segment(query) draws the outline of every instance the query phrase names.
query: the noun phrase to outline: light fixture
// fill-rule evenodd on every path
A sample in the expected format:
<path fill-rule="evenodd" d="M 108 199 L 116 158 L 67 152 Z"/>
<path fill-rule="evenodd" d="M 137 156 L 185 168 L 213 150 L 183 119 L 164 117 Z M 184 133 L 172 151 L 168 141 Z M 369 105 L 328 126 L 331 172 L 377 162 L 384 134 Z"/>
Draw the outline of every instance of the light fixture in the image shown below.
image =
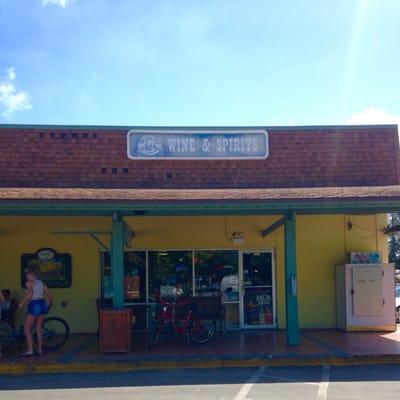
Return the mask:
<path fill-rule="evenodd" d="M 244 234 L 241 232 L 233 232 L 231 238 L 233 244 L 238 245 L 243 245 L 244 243 Z"/>

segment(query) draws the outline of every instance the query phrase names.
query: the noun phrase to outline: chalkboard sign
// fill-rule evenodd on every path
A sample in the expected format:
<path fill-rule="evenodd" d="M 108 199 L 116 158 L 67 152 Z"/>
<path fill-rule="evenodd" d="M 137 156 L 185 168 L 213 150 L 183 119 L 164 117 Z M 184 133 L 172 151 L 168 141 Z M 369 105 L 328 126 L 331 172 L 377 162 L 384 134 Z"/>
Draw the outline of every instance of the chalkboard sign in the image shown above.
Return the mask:
<path fill-rule="evenodd" d="M 21 286 L 25 287 L 27 270 L 33 270 L 44 283 L 50 288 L 69 288 L 72 283 L 72 275 L 71 258 L 70 254 L 58 253 L 52 249 L 48 248 L 38 249 L 37 253 L 29 253 L 21 255 Z"/>

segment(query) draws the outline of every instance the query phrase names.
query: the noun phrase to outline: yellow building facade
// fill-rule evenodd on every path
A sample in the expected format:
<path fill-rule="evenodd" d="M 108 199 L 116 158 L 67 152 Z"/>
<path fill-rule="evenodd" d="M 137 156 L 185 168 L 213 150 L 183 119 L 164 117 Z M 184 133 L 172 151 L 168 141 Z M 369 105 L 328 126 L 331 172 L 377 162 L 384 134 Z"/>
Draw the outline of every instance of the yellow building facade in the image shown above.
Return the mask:
<path fill-rule="evenodd" d="M 136 331 L 150 329 L 156 319 L 158 298 L 179 294 L 189 295 L 195 306 L 211 302 L 213 317 L 228 329 L 285 329 L 288 345 L 299 345 L 300 339 L 299 328 L 336 328 L 335 265 L 346 263 L 350 252 L 380 252 L 382 263 L 388 262 L 387 239 L 384 229 L 387 225 L 386 214 L 400 210 L 400 157 L 397 125 L 271 127 L 160 127 L 13 125 L 0 125 L 0 287 L 11 289 L 13 298 L 20 299 L 23 295 L 25 269 L 35 267 L 36 273 L 53 291 L 56 299 L 51 314 L 65 318 L 74 333 L 98 332 L 98 311 L 104 307 L 129 316 L 131 307 L 135 315 L 128 327 Z M 24 312 L 18 309 L 16 323 L 21 323 Z"/>
<path fill-rule="evenodd" d="M 60 253 L 70 254 L 72 259 L 72 284 L 70 288 L 52 289 L 56 299 L 52 313 L 67 319 L 72 332 L 96 332 L 98 328 L 96 301 L 101 295 L 101 250 L 96 242 L 87 232 L 102 232 L 111 231 L 111 218 L 96 216 L 0 216 L 0 283 L 2 288 L 9 288 L 17 300 L 23 296 L 24 290 L 21 286 L 21 255 L 27 253 L 34 253 L 41 248 L 51 248 Z M 334 265 L 346 262 L 348 253 L 362 251 L 378 251 L 382 253 L 382 261 L 387 263 L 387 236 L 383 233 L 388 221 L 385 213 L 367 215 L 321 214 L 317 215 L 298 215 L 296 223 L 298 312 L 300 328 L 336 328 Z M 274 281 L 275 328 L 286 328 L 285 294 L 284 233 L 281 227 L 265 237 L 260 234 L 262 230 L 280 218 L 276 216 L 253 215 L 253 216 L 126 216 L 125 221 L 135 233 L 131 248 L 125 248 L 126 251 L 143 250 L 236 250 L 239 258 L 246 251 L 271 251 L 273 255 Z M 245 241 L 240 244 L 232 244 L 232 232 L 242 232 Z M 110 235 L 98 235 L 105 246 L 110 246 Z M 21 322 L 24 312 L 17 310 L 17 323 Z"/>

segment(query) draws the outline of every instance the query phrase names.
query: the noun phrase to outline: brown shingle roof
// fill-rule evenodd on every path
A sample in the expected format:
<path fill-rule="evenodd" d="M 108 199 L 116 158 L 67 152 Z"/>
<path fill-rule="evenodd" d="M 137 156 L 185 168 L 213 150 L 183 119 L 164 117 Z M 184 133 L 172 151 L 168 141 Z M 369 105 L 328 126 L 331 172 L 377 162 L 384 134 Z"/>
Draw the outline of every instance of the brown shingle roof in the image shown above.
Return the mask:
<path fill-rule="evenodd" d="M 279 201 L 283 200 L 292 201 L 335 200 L 400 200 L 400 185 L 394 186 L 356 187 L 297 188 L 263 189 L 134 189 L 115 189 L 61 188 L 0 188 L 0 202 L 11 201 L 92 201 L 113 201 L 140 203 L 147 202 L 171 202 L 234 201 Z"/>

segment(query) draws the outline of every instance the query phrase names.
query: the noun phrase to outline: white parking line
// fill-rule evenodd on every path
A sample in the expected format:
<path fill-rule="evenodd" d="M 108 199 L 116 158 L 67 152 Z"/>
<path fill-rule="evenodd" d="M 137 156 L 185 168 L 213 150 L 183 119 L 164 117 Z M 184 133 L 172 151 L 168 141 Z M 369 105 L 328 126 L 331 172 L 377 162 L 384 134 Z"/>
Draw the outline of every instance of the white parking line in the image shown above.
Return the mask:
<path fill-rule="evenodd" d="M 318 391 L 317 400 L 326 400 L 327 398 L 330 374 L 330 368 L 327 364 L 322 367 L 321 380 L 318 387 Z"/>
<path fill-rule="evenodd" d="M 246 400 L 248 394 L 254 385 L 260 378 L 263 374 L 265 370 L 265 367 L 260 367 L 250 378 L 241 388 L 237 395 L 235 396 L 233 400 Z"/>

